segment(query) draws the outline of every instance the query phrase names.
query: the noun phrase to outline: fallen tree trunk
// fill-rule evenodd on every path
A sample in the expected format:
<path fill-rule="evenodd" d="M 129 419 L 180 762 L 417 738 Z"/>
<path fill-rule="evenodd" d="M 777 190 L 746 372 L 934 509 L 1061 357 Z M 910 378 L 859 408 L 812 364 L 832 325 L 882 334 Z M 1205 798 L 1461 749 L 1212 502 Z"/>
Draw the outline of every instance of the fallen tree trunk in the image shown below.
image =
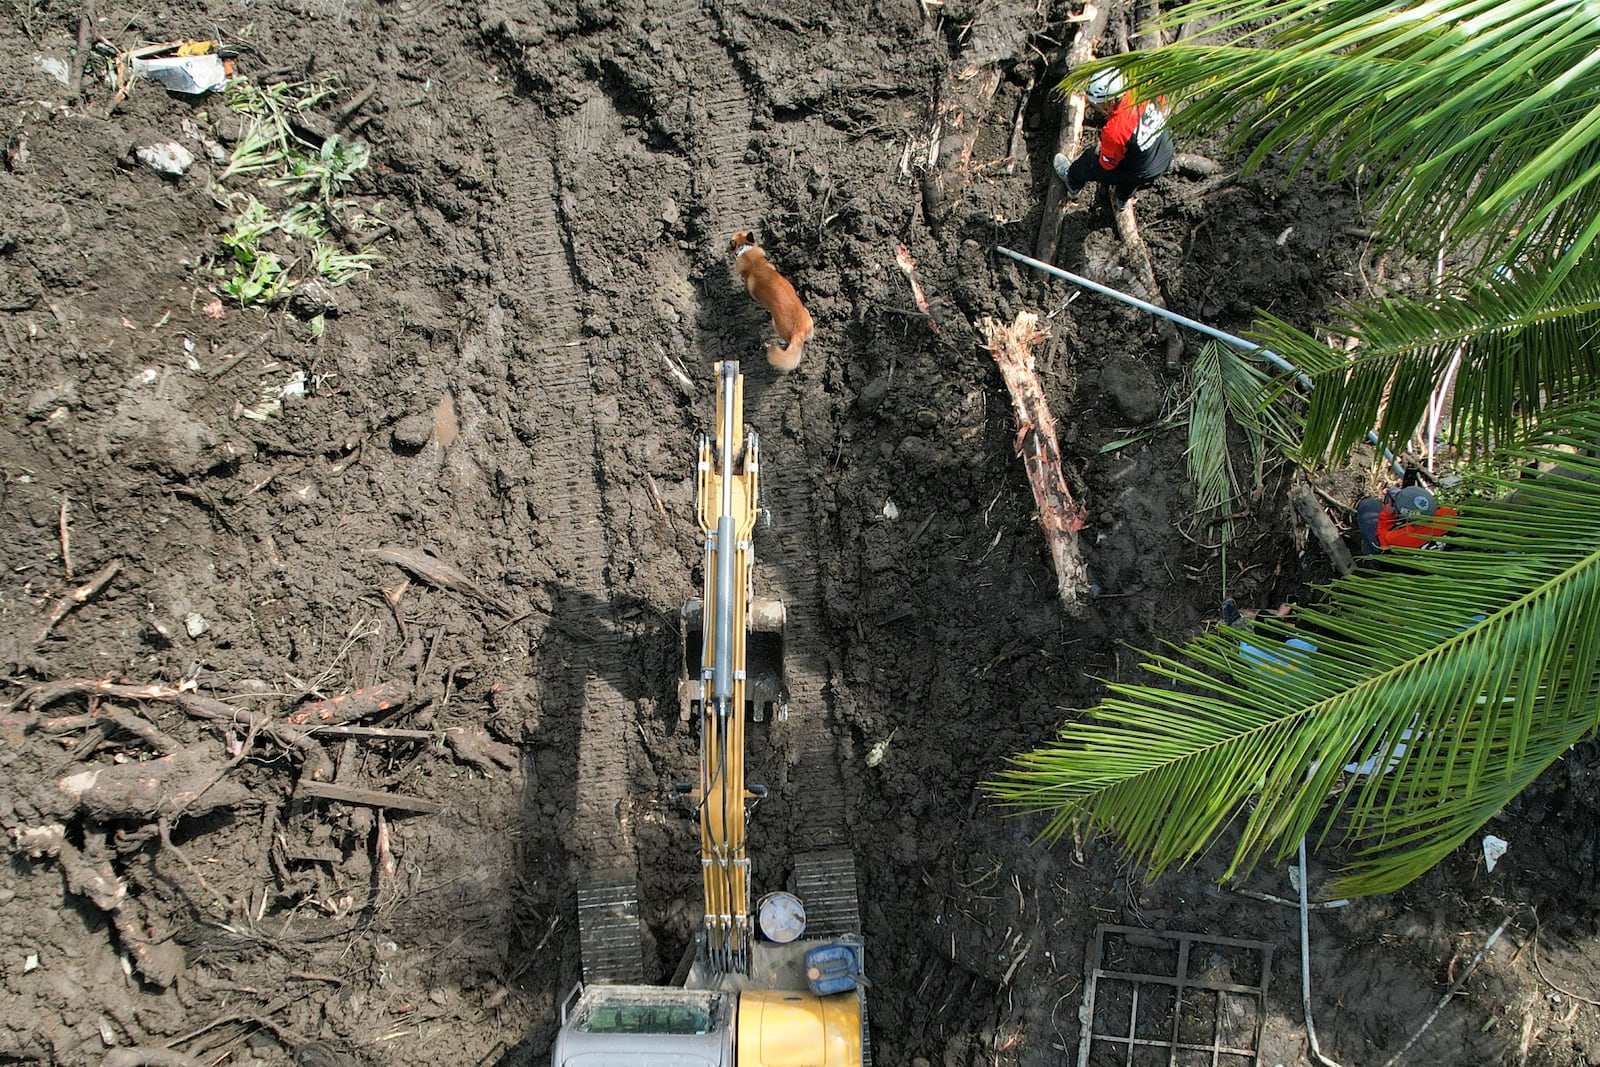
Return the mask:
<path fill-rule="evenodd" d="M 1035 249 L 1035 258 L 1053 264 L 1057 250 L 1061 229 L 1069 208 L 1077 202 L 1066 197 L 1063 184 L 1053 174 L 1048 182 L 1048 190 Z M 1092 2 L 1086 5 L 1081 17 L 1082 21 L 1066 54 L 1065 67 L 1068 71 L 1094 58 L 1093 48 L 1108 23 L 1106 5 Z M 1083 93 L 1074 93 L 1067 99 L 1056 151 L 1070 159 L 1076 159 L 1081 147 L 1083 124 L 1087 104 Z"/>
<path fill-rule="evenodd" d="M 1064 479 L 1054 421 L 1035 370 L 1034 348 L 1049 336 L 1038 327 L 1038 316 L 1023 311 L 1009 327 L 987 317 L 979 324 L 986 339 L 985 346 L 998 365 L 1011 396 L 1019 423 L 1016 450 L 1023 457 L 1057 579 L 1058 595 L 1064 608 L 1073 615 L 1081 612 L 1092 591 L 1077 532 L 1087 524 L 1084 511 L 1073 499 Z"/>
<path fill-rule="evenodd" d="M 1324 547 L 1337 574 L 1343 575 L 1351 572 L 1355 565 L 1351 551 L 1322 506 L 1305 483 L 1296 480 L 1291 486 L 1289 492 L 1291 502 L 1294 508 Z"/>
<path fill-rule="evenodd" d="M 1023 55 L 1039 21 L 1038 9 L 1032 5 L 1005 2 L 981 6 L 966 34 L 966 46 L 946 71 L 937 94 L 932 125 L 928 135 L 928 152 L 921 174 L 924 215 L 931 228 L 937 229 L 964 184 L 972 178 L 974 148 L 1003 76 L 1003 66 Z"/>
<path fill-rule="evenodd" d="M 98 820 L 131 819 L 143 822 L 156 817 L 173 817 L 181 814 L 196 815 L 218 809 L 260 804 L 245 786 L 221 780 L 229 765 L 210 743 L 202 743 L 154 760 L 89 767 L 59 779 L 56 789 L 74 808 Z"/>
<path fill-rule="evenodd" d="M 1143 292 L 1142 298 L 1157 307 L 1166 308 L 1165 300 L 1156 278 L 1148 246 L 1139 231 L 1132 202 L 1114 215 L 1115 224 Z M 1164 340 L 1164 360 L 1167 370 L 1175 372 L 1179 369 L 1184 346 L 1182 336 L 1172 322 L 1166 318 L 1156 317 L 1155 327 Z"/>

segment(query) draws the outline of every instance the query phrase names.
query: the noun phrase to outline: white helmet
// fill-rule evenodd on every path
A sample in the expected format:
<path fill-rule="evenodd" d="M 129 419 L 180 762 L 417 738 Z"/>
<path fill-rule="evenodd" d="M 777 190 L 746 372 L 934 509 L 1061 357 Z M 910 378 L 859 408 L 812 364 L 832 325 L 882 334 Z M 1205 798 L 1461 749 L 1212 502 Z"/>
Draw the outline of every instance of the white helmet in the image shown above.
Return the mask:
<path fill-rule="evenodd" d="M 1115 101 L 1121 97 L 1125 90 L 1125 81 L 1121 70 L 1113 68 L 1099 71 L 1090 80 L 1086 88 L 1086 97 L 1091 104 L 1102 104 Z"/>

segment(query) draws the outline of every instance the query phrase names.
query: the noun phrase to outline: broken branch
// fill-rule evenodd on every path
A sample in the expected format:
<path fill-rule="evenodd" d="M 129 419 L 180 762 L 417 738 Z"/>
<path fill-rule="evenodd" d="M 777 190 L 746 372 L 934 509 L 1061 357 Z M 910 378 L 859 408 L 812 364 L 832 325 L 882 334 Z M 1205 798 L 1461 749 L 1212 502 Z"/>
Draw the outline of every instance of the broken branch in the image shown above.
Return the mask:
<path fill-rule="evenodd" d="M 309 704 L 287 714 L 282 721 L 294 726 L 343 724 L 356 721 L 400 705 L 408 699 L 411 688 L 395 683 L 382 683 Z"/>
<path fill-rule="evenodd" d="M 297 794 L 317 798 L 393 810 L 430 814 L 443 810 L 443 806 L 438 802 L 412 796 L 345 786 L 334 783 L 302 780 L 297 787 Z"/>
<path fill-rule="evenodd" d="M 115 561 L 105 566 L 83 585 L 59 598 L 52 606 L 34 643 L 38 644 L 46 639 L 55 627 L 66 615 L 102 590 L 120 570 L 120 561 Z M 65 536 L 63 532 L 63 551 L 65 552 Z"/>
<path fill-rule="evenodd" d="M 457 568 L 424 551 L 395 546 L 386 546 L 366 550 L 369 555 L 402 568 L 429 585 L 475 598 L 502 615 L 509 616 L 515 613 L 513 608 L 486 592 Z"/>
<path fill-rule="evenodd" d="M 1048 182 L 1048 190 L 1035 249 L 1036 258 L 1053 263 L 1057 251 L 1061 228 L 1069 206 L 1076 202 L 1066 197 L 1064 185 L 1052 175 Z M 1108 8 L 1105 4 L 1089 3 L 1084 10 L 1085 21 L 1080 25 L 1066 54 L 1064 66 L 1067 72 L 1092 59 L 1094 46 L 1108 23 Z M 1081 145 L 1083 122 L 1087 104 L 1082 93 L 1074 93 L 1068 99 L 1058 139 L 1057 151 L 1071 160 L 1077 157 Z"/>
<path fill-rule="evenodd" d="M 987 340 L 985 346 L 999 367 L 1012 399 L 1019 425 L 1015 448 L 1024 461 L 1057 578 L 1058 595 L 1065 610 L 1078 613 L 1092 590 L 1077 534 L 1086 524 L 1085 512 L 1073 499 L 1065 482 L 1055 425 L 1034 367 L 1034 347 L 1049 336 L 1038 325 L 1038 315 L 1021 311 L 1012 325 L 1006 326 L 987 316 L 980 325 Z"/>
<path fill-rule="evenodd" d="M 1341 575 L 1350 573 L 1355 565 L 1350 549 L 1305 482 L 1297 481 L 1290 486 L 1289 494 L 1292 505 L 1323 546 L 1336 573 Z"/>

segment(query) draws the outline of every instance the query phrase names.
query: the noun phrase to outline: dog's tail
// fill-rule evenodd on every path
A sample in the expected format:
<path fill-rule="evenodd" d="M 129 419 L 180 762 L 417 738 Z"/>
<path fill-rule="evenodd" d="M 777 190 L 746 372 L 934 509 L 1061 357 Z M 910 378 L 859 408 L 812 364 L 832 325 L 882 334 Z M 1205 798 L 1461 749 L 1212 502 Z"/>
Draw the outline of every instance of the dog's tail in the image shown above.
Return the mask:
<path fill-rule="evenodd" d="M 767 349 L 767 357 L 769 364 L 778 370 L 787 372 L 795 369 L 801 361 L 806 335 L 797 332 L 788 342 L 786 346 L 770 345 Z"/>

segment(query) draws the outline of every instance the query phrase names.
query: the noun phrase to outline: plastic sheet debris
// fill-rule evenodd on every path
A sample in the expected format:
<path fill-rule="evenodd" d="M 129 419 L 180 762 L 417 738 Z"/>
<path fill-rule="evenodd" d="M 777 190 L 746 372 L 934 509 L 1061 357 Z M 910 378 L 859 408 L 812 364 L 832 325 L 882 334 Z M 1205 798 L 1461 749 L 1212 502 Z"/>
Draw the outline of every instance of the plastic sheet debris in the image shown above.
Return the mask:
<path fill-rule="evenodd" d="M 66 62 L 58 57 L 35 54 L 33 58 L 39 70 L 64 86 L 70 85 L 70 70 Z"/>
<path fill-rule="evenodd" d="M 1482 850 L 1487 872 L 1492 872 L 1500 858 L 1506 853 L 1509 842 L 1493 835 L 1486 835 L 1482 842 Z"/>
<path fill-rule="evenodd" d="M 126 94 L 128 77 L 157 82 L 172 91 L 196 95 L 222 88 L 231 74 L 231 61 L 220 55 L 220 43 L 215 40 L 178 40 L 134 49 L 119 56 L 116 70 L 119 99 Z"/>
<path fill-rule="evenodd" d="M 221 56 L 215 55 L 165 57 L 131 60 L 133 74 L 146 80 L 154 81 L 173 91 L 189 94 L 200 94 L 221 88 L 228 78 Z"/>

